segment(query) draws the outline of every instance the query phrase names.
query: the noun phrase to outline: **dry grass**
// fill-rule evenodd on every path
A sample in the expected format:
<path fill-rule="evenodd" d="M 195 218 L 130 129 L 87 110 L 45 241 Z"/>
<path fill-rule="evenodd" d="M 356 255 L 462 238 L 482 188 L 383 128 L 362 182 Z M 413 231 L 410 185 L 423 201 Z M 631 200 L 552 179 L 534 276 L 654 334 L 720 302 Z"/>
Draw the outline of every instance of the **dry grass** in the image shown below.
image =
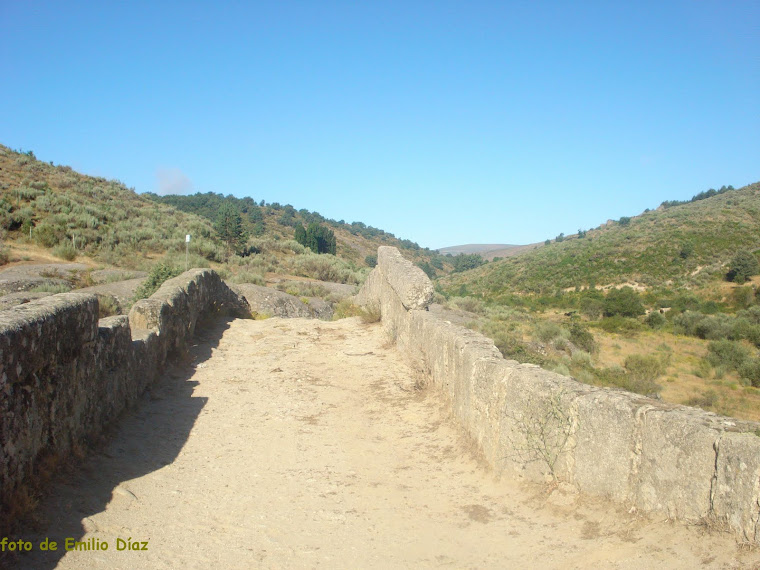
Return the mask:
<path fill-rule="evenodd" d="M 361 320 L 364 324 L 369 324 L 379 322 L 381 319 L 381 310 L 379 305 L 374 304 L 365 307 L 361 307 L 359 315 Z"/>
<path fill-rule="evenodd" d="M 721 378 L 716 378 L 716 370 L 707 368 L 703 378 L 697 375 L 707 353 L 708 341 L 664 332 L 645 331 L 631 337 L 595 331 L 596 339 L 600 346 L 600 351 L 595 360 L 598 366 L 608 367 L 617 365 L 622 366 L 628 356 L 635 354 L 670 354 L 669 363 L 659 383 L 664 387 L 660 395 L 664 401 L 677 404 L 700 405 L 696 400 L 704 399 L 706 393 L 713 390 L 716 396 L 713 405 L 702 405 L 705 409 L 725 415 L 747 420 L 760 421 L 760 390 L 742 385 L 735 372 L 725 372 Z"/>

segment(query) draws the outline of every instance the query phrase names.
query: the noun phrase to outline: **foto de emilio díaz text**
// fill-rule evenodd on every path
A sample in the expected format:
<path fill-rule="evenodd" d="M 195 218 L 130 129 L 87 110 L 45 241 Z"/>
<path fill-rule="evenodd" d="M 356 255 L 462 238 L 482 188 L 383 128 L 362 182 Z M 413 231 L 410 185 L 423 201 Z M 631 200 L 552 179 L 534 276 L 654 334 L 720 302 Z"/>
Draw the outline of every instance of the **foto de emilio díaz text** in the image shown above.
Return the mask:
<path fill-rule="evenodd" d="M 112 549 L 119 551 L 148 551 L 149 541 L 142 541 L 136 540 L 131 537 L 125 538 L 118 537 L 111 540 L 105 540 L 93 537 L 81 540 L 69 537 L 54 541 L 47 537 L 36 544 L 23 539 L 10 539 L 4 536 L 0 541 L 0 552 L 28 552 L 35 549 L 43 551 L 105 551 Z"/>

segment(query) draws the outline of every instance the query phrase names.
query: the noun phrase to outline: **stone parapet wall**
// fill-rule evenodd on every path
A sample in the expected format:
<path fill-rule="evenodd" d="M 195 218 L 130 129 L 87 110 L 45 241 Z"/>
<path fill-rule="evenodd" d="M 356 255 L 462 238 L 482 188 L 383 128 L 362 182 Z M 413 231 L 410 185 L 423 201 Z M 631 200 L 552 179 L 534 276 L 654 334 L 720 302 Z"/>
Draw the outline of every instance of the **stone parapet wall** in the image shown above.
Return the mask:
<path fill-rule="evenodd" d="M 760 424 L 732 419 L 693 408 L 668 404 L 623 391 L 586 385 L 538 367 L 504 359 L 491 340 L 478 333 L 444 321 L 425 310 L 426 303 L 410 304 L 408 291 L 433 290 L 424 274 L 417 273 L 411 263 L 381 247 L 378 256 L 378 266 L 371 272 L 357 297 L 357 303 L 380 307 L 383 326 L 418 371 L 426 375 L 448 397 L 455 415 L 496 471 L 540 482 L 557 478 L 586 493 L 604 497 L 642 512 L 664 514 L 671 518 L 689 521 L 724 521 L 746 541 L 760 542 Z"/>
<path fill-rule="evenodd" d="M 95 437 L 151 384 L 157 379 L 168 357 L 184 350 L 201 316 L 219 310 L 246 314 L 248 306 L 212 270 L 192 270 L 166 282 L 152 297 L 136 302 L 129 315 L 98 319 L 98 301 L 95 295 L 72 292 L 51 296 L 0 312 L 0 521 L 6 521 L 18 491 L 23 485 L 35 481 L 42 459 L 65 457 L 74 448 Z"/>

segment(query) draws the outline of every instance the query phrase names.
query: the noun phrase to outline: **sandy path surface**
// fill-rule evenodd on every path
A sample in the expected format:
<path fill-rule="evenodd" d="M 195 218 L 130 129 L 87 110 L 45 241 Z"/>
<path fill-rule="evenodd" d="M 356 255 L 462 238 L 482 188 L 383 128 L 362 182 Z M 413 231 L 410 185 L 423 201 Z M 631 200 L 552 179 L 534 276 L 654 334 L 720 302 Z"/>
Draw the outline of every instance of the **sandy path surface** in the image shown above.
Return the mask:
<path fill-rule="evenodd" d="M 48 527 L 22 537 L 35 543 L 34 550 L 19 559 L 18 568 L 427 568 L 737 568 L 757 565 L 758 553 L 740 549 L 731 537 L 663 521 L 650 521 L 575 495 L 495 478 L 473 453 L 434 389 L 417 387 L 413 376 L 393 347 L 388 347 L 379 325 L 363 325 L 356 319 L 328 322 L 300 319 L 271 319 L 263 321 L 236 320 L 207 331 L 194 348 L 194 365 L 172 371 L 116 428 L 109 443 L 58 486 L 42 510 Z M 62 552 L 66 536 L 91 544 L 108 544 L 108 550 Z M 45 537 L 59 542 L 59 552 L 44 554 L 35 546 Z M 118 539 L 147 544 L 147 551 L 117 550 Z"/>

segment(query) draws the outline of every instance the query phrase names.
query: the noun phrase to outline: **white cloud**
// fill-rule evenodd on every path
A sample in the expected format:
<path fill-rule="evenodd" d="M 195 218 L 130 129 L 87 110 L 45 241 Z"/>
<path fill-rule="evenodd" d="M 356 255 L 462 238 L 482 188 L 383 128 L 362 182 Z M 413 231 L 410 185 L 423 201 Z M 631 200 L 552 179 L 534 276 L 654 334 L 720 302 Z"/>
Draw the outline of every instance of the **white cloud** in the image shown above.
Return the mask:
<path fill-rule="evenodd" d="M 157 183 L 157 194 L 162 195 L 176 194 L 183 195 L 191 193 L 194 189 L 192 181 L 178 168 L 159 168 L 156 173 Z"/>

